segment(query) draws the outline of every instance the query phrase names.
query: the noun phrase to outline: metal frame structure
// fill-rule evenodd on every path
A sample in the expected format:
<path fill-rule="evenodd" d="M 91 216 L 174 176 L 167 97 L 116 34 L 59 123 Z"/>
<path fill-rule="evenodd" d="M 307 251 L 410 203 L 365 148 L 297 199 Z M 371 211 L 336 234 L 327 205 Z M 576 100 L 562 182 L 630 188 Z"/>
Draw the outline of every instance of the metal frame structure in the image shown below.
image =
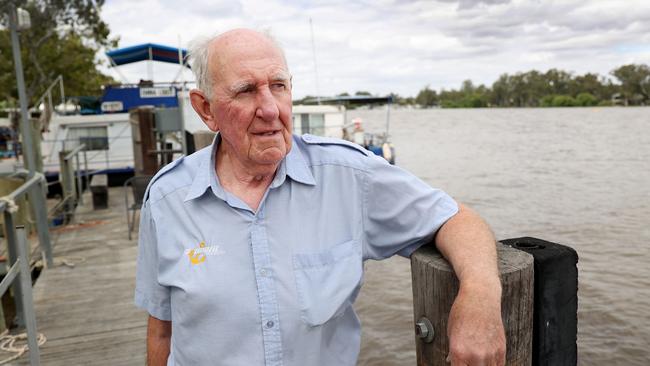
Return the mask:
<path fill-rule="evenodd" d="M 88 162 L 85 148 L 85 144 L 81 144 L 71 151 L 60 151 L 59 159 L 60 167 L 58 180 L 49 184 L 61 183 L 62 197 L 60 202 L 50 209 L 50 216 L 55 216 L 62 208 L 66 223 L 70 221 L 77 203 L 83 204 L 83 184 L 85 180 L 86 188 L 89 184 L 89 175 L 93 175 L 88 171 Z M 81 154 L 83 154 L 84 162 L 84 169 L 83 174 L 81 168 Z M 73 158 L 75 167 L 73 166 Z M 82 181 L 82 174 L 84 179 Z"/>
<path fill-rule="evenodd" d="M 135 226 L 135 212 L 141 209 L 146 188 L 153 177 L 153 175 L 142 175 L 132 177 L 126 180 L 124 184 L 126 214 L 128 229 L 128 239 L 132 240 L 132 232 Z M 128 187 L 131 186 L 133 198 L 133 202 L 130 206 L 128 197 L 129 193 Z M 132 215 L 128 215 L 130 211 Z"/>
<path fill-rule="evenodd" d="M 0 201 L 0 210 L 3 214 L 9 261 L 10 266 L 4 278 L 0 283 L 0 297 L 11 287 L 14 295 L 18 325 L 26 328 L 28 341 L 30 362 L 32 366 L 41 364 L 37 340 L 36 321 L 33 303 L 30 261 L 25 230 L 23 226 L 16 227 L 14 223 L 14 214 L 16 210 L 10 203 L 28 193 L 30 200 L 43 195 L 43 189 L 45 182 L 44 175 L 36 173 L 19 187 Z M 49 233 L 46 221 L 39 220 L 37 214 L 37 228 L 39 235 L 39 243 L 43 251 L 44 261 L 48 266 L 52 266 L 52 252 L 49 237 Z M 19 171 L 14 175 L 28 175 L 28 171 Z M 42 207 L 42 213 L 45 213 L 45 207 Z M 45 241 L 40 240 L 45 237 Z"/>

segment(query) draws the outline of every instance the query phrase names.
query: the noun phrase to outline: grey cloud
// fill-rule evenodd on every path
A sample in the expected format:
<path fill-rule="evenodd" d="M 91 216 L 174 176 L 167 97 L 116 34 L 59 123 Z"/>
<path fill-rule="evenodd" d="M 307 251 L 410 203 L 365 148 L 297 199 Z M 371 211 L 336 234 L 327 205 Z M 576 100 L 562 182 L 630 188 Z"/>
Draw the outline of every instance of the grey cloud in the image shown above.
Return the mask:
<path fill-rule="evenodd" d="M 170 9 L 175 9 L 179 13 L 187 12 L 204 17 L 220 18 L 224 18 L 242 15 L 243 11 L 243 7 L 240 1 L 216 0 L 197 0 L 185 1 L 181 3 L 176 0 L 159 0 L 161 5 Z"/>
<path fill-rule="evenodd" d="M 450 3 L 458 3 L 458 9 L 460 10 L 471 9 L 481 4 L 490 5 L 506 4 L 511 2 L 511 0 L 438 0 L 439 2 Z"/>

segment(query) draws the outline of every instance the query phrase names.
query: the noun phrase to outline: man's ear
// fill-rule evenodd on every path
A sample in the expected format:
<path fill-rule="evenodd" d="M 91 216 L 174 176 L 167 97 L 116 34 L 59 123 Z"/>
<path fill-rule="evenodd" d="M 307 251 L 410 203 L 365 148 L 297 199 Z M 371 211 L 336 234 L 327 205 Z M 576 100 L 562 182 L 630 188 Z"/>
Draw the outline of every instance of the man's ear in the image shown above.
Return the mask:
<path fill-rule="evenodd" d="M 192 106 L 208 128 L 212 131 L 217 132 L 219 131 L 218 123 L 210 108 L 210 102 L 203 93 L 203 92 L 197 89 L 192 89 L 189 94 Z"/>

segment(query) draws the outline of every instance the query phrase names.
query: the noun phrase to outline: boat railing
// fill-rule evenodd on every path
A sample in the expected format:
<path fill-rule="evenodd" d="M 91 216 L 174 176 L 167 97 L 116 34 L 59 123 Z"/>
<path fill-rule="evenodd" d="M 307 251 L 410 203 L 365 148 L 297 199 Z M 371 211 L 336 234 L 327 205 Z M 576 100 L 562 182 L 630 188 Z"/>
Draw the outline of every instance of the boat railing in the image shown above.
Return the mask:
<path fill-rule="evenodd" d="M 62 194 L 61 200 L 55 206 L 51 208 L 48 216 L 53 217 L 57 217 L 59 212 L 63 212 L 63 220 L 67 223 L 71 219 L 77 204 L 83 204 L 83 188 L 88 186 L 89 182 L 88 160 L 86 153 L 86 144 L 80 144 L 70 151 L 65 150 L 59 151 L 59 179 L 55 183 L 60 183 Z M 81 169 L 81 157 L 83 156 L 84 170 Z"/>
<path fill-rule="evenodd" d="M 59 91 L 61 102 L 61 106 L 65 109 L 65 93 L 64 89 L 63 78 L 60 74 L 48 87 L 44 93 L 41 96 L 36 104 L 37 106 L 43 104 L 47 107 L 44 108 L 49 108 L 49 111 L 57 112 L 52 100 L 52 92 L 55 87 L 59 86 Z"/>

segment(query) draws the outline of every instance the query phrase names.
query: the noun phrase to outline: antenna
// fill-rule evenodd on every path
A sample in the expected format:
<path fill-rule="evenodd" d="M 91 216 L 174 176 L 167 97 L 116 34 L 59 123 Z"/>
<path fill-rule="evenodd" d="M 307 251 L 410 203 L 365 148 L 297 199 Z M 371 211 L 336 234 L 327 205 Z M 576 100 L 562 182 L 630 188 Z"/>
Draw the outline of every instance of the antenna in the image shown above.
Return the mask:
<path fill-rule="evenodd" d="M 317 64 L 314 36 L 313 25 L 311 17 L 309 19 L 311 34 L 311 38 L 313 57 L 314 63 L 315 81 L 316 89 L 317 97 L 316 95 L 317 101 L 317 102 L 320 106 L 321 102 L 320 91 L 319 86 L 319 82 Z"/>

